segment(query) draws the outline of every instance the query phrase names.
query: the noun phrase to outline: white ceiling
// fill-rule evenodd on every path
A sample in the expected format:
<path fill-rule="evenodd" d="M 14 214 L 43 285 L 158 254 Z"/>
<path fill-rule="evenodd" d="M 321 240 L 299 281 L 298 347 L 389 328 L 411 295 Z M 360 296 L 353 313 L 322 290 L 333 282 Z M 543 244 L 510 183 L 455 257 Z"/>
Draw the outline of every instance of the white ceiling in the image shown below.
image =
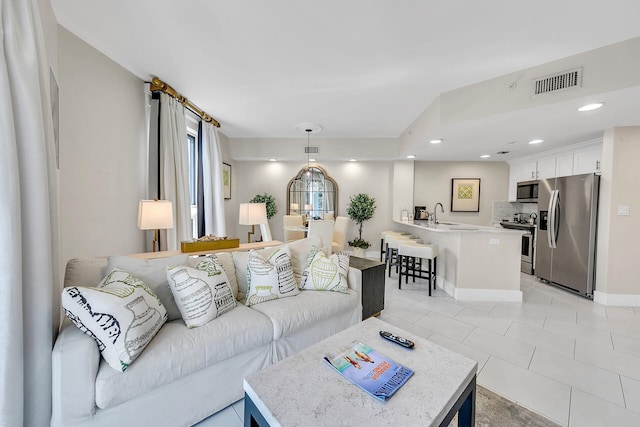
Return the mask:
<path fill-rule="evenodd" d="M 306 121 L 323 125 L 322 138 L 399 138 L 438 96 L 448 91 L 640 36 L 640 3 L 636 0 L 539 0 L 532 2 L 505 0 L 405 0 L 399 3 L 386 0 L 245 0 L 241 1 L 203 0 L 178 1 L 172 0 L 51 0 L 59 23 L 145 81 L 156 75 L 222 123 L 221 131 L 230 138 L 302 138 L 295 125 Z M 637 125 L 640 110 L 638 89 L 606 94 L 608 113 L 575 123 L 557 106 L 503 114 L 446 127 L 446 143 L 437 148 L 418 144 L 403 148 L 398 156 L 414 150 L 419 158 L 435 160 L 478 160 L 478 155 L 515 147 L 508 142 L 523 141 L 532 133 L 543 133 L 547 146 L 518 147 L 523 155 L 600 136 L 603 128 L 619 125 Z"/>

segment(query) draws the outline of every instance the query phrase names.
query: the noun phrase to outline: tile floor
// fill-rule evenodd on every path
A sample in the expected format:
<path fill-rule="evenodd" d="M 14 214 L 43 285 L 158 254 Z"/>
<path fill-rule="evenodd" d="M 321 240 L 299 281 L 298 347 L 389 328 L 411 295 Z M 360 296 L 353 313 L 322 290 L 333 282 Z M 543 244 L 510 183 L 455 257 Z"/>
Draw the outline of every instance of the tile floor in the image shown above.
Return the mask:
<path fill-rule="evenodd" d="M 524 296 L 523 303 L 464 302 L 456 301 L 440 290 L 428 298 L 424 281 L 402 286 L 402 290 L 397 290 L 397 278 L 387 279 L 385 306 L 380 319 L 478 361 L 477 383 L 564 426 L 574 427 L 605 426 L 640 426 L 640 307 L 607 307 L 539 282 L 531 276 L 521 274 L 521 286 Z M 244 404 L 239 401 L 202 422 L 198 426 L 242 426 Z"/>

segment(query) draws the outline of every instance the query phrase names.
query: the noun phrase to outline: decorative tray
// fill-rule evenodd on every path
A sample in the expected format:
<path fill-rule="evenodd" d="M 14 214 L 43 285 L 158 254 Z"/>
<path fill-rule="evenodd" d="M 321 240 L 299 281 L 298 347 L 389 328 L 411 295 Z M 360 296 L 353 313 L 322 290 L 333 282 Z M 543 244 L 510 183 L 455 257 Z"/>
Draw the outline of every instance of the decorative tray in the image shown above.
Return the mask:
<path fill-rule="evenodd" d="M 185 241 L 181 242 L 181 252 L 185 253 L 224 249 L 236 248 L 239 247 L 239 238 L 231 238 L 229 239 L 210 240 L 204 241 Z"/>

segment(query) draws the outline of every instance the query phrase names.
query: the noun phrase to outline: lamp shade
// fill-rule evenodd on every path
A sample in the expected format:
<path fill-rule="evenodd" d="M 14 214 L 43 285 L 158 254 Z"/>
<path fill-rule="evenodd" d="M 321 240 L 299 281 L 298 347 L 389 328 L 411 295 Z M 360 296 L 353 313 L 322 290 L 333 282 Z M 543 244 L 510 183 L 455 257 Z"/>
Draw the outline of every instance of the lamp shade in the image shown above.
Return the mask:
<path fill-rule="evenodd" d="M 264 203 L 241 203 L 239 207 L 239 225 L 250 225 L 263 224 L 267 223 L 266 204 Z"/>
<path fill-rule="evenodd" d="M 299 204 L 297 203 L 291 203 L 290 205 L 290 209 L 293 210 L 298 210 L 299 208 Z"/>
<path fill-rule="evenodd" d="M 167 200 L 140 200 L 138 214 L 138 226 L 141 230 L 160 229 L 170 229 L 174 227 L 173 220 L 172 202 Z"/>

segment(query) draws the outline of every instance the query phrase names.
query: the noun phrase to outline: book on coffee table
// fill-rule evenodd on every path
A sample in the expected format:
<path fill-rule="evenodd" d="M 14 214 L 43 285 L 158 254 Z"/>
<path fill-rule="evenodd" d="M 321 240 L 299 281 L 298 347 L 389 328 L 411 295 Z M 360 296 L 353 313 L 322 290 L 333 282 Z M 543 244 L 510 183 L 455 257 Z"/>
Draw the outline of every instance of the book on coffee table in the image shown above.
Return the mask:
<path fill-rule="evenodd" d="M 330 365 L 346 378 L 373 396 L 384 401 L 390 399 L 397 390 L 413 375 L 414 371 L 377 352 L 363 343 L 355 341 L 349 345 L 334 352 L 327 353 L 324 358 Z"/>

